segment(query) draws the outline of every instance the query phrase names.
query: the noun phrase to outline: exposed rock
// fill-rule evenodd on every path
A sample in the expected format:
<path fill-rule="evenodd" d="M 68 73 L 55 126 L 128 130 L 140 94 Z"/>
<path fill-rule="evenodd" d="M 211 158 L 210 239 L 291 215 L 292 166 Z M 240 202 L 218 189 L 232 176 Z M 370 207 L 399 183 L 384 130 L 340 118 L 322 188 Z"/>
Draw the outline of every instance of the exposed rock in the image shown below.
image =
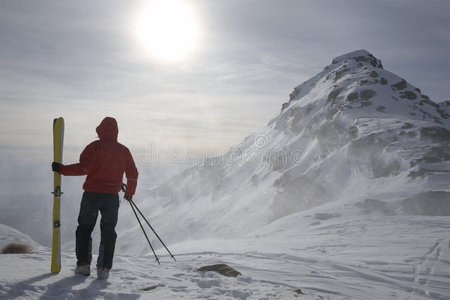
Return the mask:
<path fill-rule="evenodd" d="M 439 103 L 439 108 L 445 110 L 450 110 L 450 100 L 449 100 Z"/>
<path fill-rule="evenodd" d="M 328 219 L 340 217 L 340 214 L 334 213 L 316 213 L 314 217 L 315 219 L 320 220 L 328 220 Z"/>
<path fill-rule="evenodd" d="M 386 161 L 374 155 L 370 157 L 370 161 L 373 175 L 374 178 L 387 177 L 393 176 L 397 175 L 400 168 L 400 163 L 396 160 L 394 160 Z"/>
<path fill-rule="evenodd" d="M 367 54 L 369 55 L 363 56 L 355 57 L 355 60 L 358 61 L 362 61 L 370 63 L 373 66 L 378 68 L 383 69 L 383 67 L 381 61 L 379 60 L 371 54 Z"/>
<path fill-rule="evenodd" d="M 376 94 L 377 93 L 373 90 L 367 89 L 366 90 L 362 90 L 360 93 L 360 98 L 364 100 L 367 100 L 373 98 Z"/>
<path fill-rule="evenodd" d="M 450 142 L 450 132 L 447 128 L 434 126 L 432 127 L 424 127 L 419 129 L 421 139 L 430 139 L 433 141 L 438 142 L 445 141 Z"/>
<path fill-rule="evenodd" d="M 352 92 L 354 93 L 350 93 L 347 97 L 346 100 L 351 102 L 352 101 L 357 100 L 359 98 L 359 94 L 356 92 Z"/>
<path fill-rule="evenodd" d="M 28 253 L 31 251 L 31 247 L 29 245 L 16 243 L 10 243 L 3 248 L 1 253 L 4 254 L 19 254 Z"/>
<path fill-rule="evenodd" d="M 435 103 L 435 102 L 430 100 L 428 97 L 426 98 L 422 96 L 425 100 L 421 100 L 419 101 L 419 105 L 423 106 L 424 105 L 428 105 L 433 106 L 433 107 L 438 109 L 440 107 L 439 104 Z"/>
<path fill-rule="evenodd" d="M 301 289 L 300 288 L 293 291 L 295 292 L 295 293 L 303 295 L 303 293 Z"/>
<path fill-rule="evenodd" d="M 342 89 L 338 88 L 339 89 L 334 89 L 333 91 L 329 93 L 327 101 L 327 103 L 331 103 L 334 104 L 338 96 L 342 91 Z"/>
<path fill-rule="evenodd" d="M 343 74 L 344 74 L 349 71 L 349 70 L 348 66 L 345 65 L 340 68 L 340 69 L 336 71 L 334 79 L 336 81 L 342 78 Z"/>
<path fill-rule="evenodd" d="M 300 88 L 297 87 L 293 89 L 295 90 L 290 94 L 289 95 L 290 100 L 294 100 L 300 93 L 301 92 Z"/>
<path fill-rule="evenodd" d="M 348 133 L 350 137 L 351 138 L 353 139 L 357 138 L 359 130 L 357 126 L 352 126 L 348 128 Z"/>
<path fill-rule="evenodd" d="M 352 59 L 358 62 L 364 62 L 368 63 L 373 66 L 378 68 L 383 69 L 382 62 L 366 50 L 359 50 L 337 57 L 332 60 L 332 64 L 334 64 L 347 60 Z"/>
<path fill-rule="evenodd" d="M 407 88 L 407 84 L 405 80 L 403 78 L 401 81 L 395 84 L 391 85 L 391 87 L 394 91 L 399 90 L 401 90 Z"/>
<path fill-rule="evenodd" d="M 375 71 L 373 71 L 369 73 L 369 76 L 375 78 L 379 76 L 377 72 Z"/>
<path fill-rule="evenodd" d="M 289 102 L 286 102 L 282 104 L 282 106 L 281 111 L 285 110 L 289 105 Z"/>
<path fill-rule="evenodd" d="M 413 167 L 419 163 L 437 163 L 445 161 L 450 161 L 450 148 L 448 145 L 447 147 L 443 146 L 430 146 L 422 150 L 424 154 L 422 157 L 413 159 L 410 163 L 412 168 Z"/>
<path fill-rule="evenodd" d="M 439 114 L 440 114 L 442 118 L 447 119 L 450 117 L 450 100 L 449 100 L 439 103 L 439 106 L 437 110 Z"/>
<path fill-rule="evenodd" d="M 153 285 L 151 286 L 147 286 L 149 287 L 142 288 L 142 291 L 148 291 L 153 290 L 159 287 L 161 285 Z"/>
<path fill-rule="evenodd" d="M 404 129 L 409 129 L 413 128 L 413 124 L 409 123 L 410 122 L 405 122 L 401 128 Z"/>
<path fill-rule="evenodd" d="M 405 212 L 414 215 L 441 216 L 450 216 L 450 192 L 444 191 L 427 191 L 412 196 L 407 198 L 402 201 L 402 205 Z"/>
<path fill-rule="evenodd" d="M 413 91 L 405 91 L 400 93 L 401 94 L 400 98 L 405 98 L 410 100 L 414 100 L 418 97 L 417 96 Z"/>
<path fill-rule="evenodd" d="M 359 208 L 364 212 L 367 213 L 376 212 L 380 212 L 384 214 L 389 214 L 389 211 L 387 207 L 387 203 L 384 201 L 376 199 L 366 199 L 362 202 L 359 202 L 354 205 Z"/>
<path fill-rule="evenodd" d="M 197 271 L 201 272 L 204 271 L 213 271 L 218 273 L 224 276 L 231 277 L 237 277 L 238 275 L 242 275 L 242 274 L 231 267 L 225 264 L 218 264 L 214 265 L 204 266 L 198 269 Z"/>

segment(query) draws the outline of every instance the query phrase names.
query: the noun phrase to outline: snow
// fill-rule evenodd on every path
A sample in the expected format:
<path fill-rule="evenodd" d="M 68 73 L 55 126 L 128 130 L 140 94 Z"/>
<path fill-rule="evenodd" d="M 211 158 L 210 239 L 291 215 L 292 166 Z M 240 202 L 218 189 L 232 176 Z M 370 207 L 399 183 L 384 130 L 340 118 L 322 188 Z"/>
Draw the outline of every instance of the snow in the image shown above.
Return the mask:
<path fill-rule="evenodd" d="M 63 267 L 61 273 L 53 276 L 49 271 L 50 253 L 48 249 L 36 251 L 30 254 L 14 254 L 0 255 L 0 263 L 2 270 L 0 277 L 0 298 L 9 299 L 229 299 L 450 299 L 450 239 L 448 233 L 450 229 L 449 217 L 401 216 L 392 216 L 374 212 L 367 214 L 350 215 L 351 207 L 338 208 L 329 206 L 292 215 L 279 220 L 244 238 L 228 240 L 198 240 L 168 245 L 177 258 L 175 263 L 163 248 L 156 253 L 161 257 L 161 267 L 156 262 L 151 254 L 141 256 L 119 255 L 115 257 L 115 265 L 107 282 L 96 280 L 93 273 L 89 278 L 79 275 L 73 275 L 75 257 L 73 252 L 64 252 L 62 258 Z M 243 274 L 235 278 L 225 277 L 214 272 L 196 272 L 199 267 L 224 262 Z M 297 295 L 294 291 L 300 287 L 304 295 Z"/>
<path fill-rule="evenodd" d="M 279 114 L 264 127 L 248 137 L 222 156 L 208 159 L 202 164 L 187 169 L 163 183 L 138 194 L 134 200 L 178 260 L 174 262 L 148 228 L 152 243 L 161 259 L 161 267 L 157 263 L 128 204 L 123 200 L 120 210 L 116 256 L 110 278 L 106 282 L 96 280 L 94 274 L 87 278 L 73 275 L 74 264 L 73 239 L 66 241 L 62 257 L 63 268 L 60 274 L 50 275 L 50 250 L 37 244 L 25 235 L 5 225 L 0 226 L 1 247 L 12 241 L 30 244 L 34 250 L 28 254 L 0 254 L 0 297 L 7 299 L 297 299 L 450 299 L 450 124 L 448 103 L 437 105 L 408 82 L 383 68 L 381 62 L 364 49 L 337 57 L 319 74 L 295 88 Z M 226 277 L 214 272 L 197 272 L 199 267 L 224 263 L 243 274 L 235 278 Z M 295 293 L 300 288 L 303 294 Z"/>

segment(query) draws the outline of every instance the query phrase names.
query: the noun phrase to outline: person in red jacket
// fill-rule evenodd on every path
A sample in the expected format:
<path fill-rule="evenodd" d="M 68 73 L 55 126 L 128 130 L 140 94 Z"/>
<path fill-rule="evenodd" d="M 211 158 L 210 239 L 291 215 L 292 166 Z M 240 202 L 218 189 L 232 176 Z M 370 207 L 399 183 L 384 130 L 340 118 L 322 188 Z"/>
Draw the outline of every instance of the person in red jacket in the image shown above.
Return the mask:
<path fill-rule="evenodd" d="M 89 144 L 80 155 L 79 163 L 64 165 L 54 162 L 52 164 L 52 170 L 66 176 L 74 176 L 87 175 L 83 186 L 84 192 L 82 197 L 76 233 L 76 246 L 77 266 L 74 273 L 90 276 L 90 271 L 92 242 L 91 235 L 96 223 L 99 210 L 101 214 L 100 226 L 101 230 L 101 238 L 97 263 L 97 275 L 99 279 L 106 279 L 109 275 L 109 271 L 112 267 L 115 245 L 117 236 L 115 229 L 118 220 L 119 198 L 118 194 L 122 187 L 122 180 L 125 173 L 127 180 L 127 187 L 125 199 L 131 200 L 136 190 L 138 174 L 133 158 L 128 148 L 117 142 L 118 128 L 116 120 L 110 117 L 105 117 L 96 129 L 99 139 Z"/>

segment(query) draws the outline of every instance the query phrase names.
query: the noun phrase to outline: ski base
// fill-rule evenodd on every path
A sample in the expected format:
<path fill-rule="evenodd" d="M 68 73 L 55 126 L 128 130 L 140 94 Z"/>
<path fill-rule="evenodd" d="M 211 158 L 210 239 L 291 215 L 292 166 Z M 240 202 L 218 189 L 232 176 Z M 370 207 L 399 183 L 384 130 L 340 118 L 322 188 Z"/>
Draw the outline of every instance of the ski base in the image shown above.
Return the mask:
<path fill-rule="evenodd" d="M 61 190 L 61 176 L 58 172 L 54 172 L 54 182 L 53 201 L 53 212 L 52 225 L 53 229 L 52 236 L 52 247 L 51 270 L 52 273 L 59 273 L 61 269 L 61 242 L 60 238 L 61 236 L 60 229 L 61 225 L 60 218 L 60 198 L 62 193 Z M 63 147 L 64 127 L 64 120 L 61 116 L 60 118 L 54 119 L 53 126 L 53 136 L 54 154 L 53 161 L 60 163 L 62 163 L 62 151 Z"/>

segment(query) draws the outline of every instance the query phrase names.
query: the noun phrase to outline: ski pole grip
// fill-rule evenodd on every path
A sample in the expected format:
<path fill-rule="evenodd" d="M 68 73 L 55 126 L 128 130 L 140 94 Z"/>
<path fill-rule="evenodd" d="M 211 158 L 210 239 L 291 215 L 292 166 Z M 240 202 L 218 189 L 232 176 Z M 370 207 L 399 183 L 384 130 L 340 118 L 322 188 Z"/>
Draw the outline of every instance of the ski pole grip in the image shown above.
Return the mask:
<path fill-rule="evenodd" d="M 124 183 L 122 183 L 122 189 L 121 190 L 125 193 L 126 193 L 127 187 L 128 186 Z"/>

